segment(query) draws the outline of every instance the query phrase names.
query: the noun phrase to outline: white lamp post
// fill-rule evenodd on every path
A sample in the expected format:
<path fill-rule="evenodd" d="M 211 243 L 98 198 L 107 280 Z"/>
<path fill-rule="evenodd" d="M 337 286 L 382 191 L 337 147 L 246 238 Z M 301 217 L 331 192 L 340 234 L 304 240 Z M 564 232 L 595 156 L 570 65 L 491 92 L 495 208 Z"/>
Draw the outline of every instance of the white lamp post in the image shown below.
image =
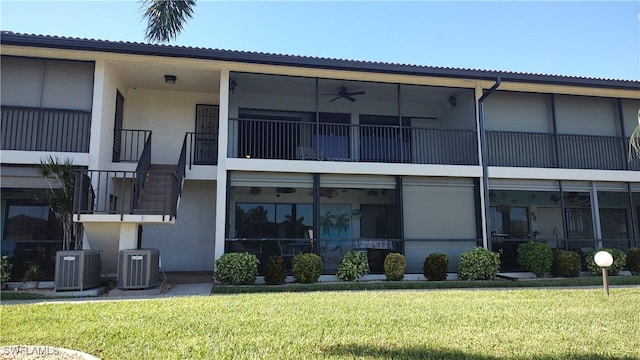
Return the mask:
<path fill-rule="evenodd" d="M 608 283 L 607 272 L 607 268 L 613 264 L 613 258 L 611 254 L 606 251 L 600 251 L 595 254 L 594 259 L 595 263 L 602 269 L 603 285 L 604 291 L 607 296 L 609 295 Z"/>

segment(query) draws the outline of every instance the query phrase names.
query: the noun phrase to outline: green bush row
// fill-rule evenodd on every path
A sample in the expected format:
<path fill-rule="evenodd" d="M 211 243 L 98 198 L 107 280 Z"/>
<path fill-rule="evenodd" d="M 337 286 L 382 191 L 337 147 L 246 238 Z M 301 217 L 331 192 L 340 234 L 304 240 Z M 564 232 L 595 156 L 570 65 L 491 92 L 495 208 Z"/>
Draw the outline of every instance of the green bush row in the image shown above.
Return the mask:
<path fill-rule="evenodd" d="M 614 259 L 612 266 L 608 270 L 610 275 L 616 275 L 625 267 L 634 275 L 640 275 L 640 248 L 631 248 L 628 255 L 617 249 L 594 249 L 585 253 L 582 257 L 577 253 L 558 249 L 552 250 L 544 242 L 529 242 L 518 245 L 518 262 L 523 270 L 530 271 L 540 277 L 550 270 L 552 275 L 560 277 L 578 277 L 583 266 L 593 275 L 599 275 L 601 271 L 592 259 L 597 251 L 608 251 Z M 225 253 L 216 262 L 215 279 L 224 284 L 255 284 L 259 261 L 255 255 L 244 253 Z M 500 254 L 478 247 L 473 250 L 461 254 L 458 275 L 459 280 L 493 280 L 500 270 Z M 293 256 L 291 272 L 297 283 L 313 283 L 318 281 L 323 269 L 322 259 L 317 254 L 307 253 Z M 356 281 L 368 272 L 367 258 L 363 252 L 352 250 L 343 257 L 337 271 L 338 278 L 343 281 Z M 423 266 L 423 273 L 426 279 L 433 281 L 445 280 L 447 276 L 448 258 L 446 254 L 434 253 L 426 257 Z M 387 281 L 398 281 L 403 279 L 406 271 L 406 257 L 398 253 L 389 253 L 384 260 L 384 270 Z M 282 257 L 274 255 L 269 258 L 265 267 L 265 283 L 270 284 L 283 284 L 286 277 L 286 266 Z"/>

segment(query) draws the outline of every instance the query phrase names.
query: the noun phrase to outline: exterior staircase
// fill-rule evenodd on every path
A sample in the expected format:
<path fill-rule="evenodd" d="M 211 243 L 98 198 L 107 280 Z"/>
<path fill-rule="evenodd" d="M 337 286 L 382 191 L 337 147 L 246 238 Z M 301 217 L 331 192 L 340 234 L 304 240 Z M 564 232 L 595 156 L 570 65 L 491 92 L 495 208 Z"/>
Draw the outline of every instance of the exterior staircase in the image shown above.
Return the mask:
<path fill-rule="evenodd" d="M 147 175 L 135 208 L 133 210 L 134 214 L 143 214 L 170 215 L 177 204 L 174 204 L 175 199 L 174 192 L 176 188 L 175 185 L 177 181 L 176 175 L 177 165 L 152 164 Z"/>

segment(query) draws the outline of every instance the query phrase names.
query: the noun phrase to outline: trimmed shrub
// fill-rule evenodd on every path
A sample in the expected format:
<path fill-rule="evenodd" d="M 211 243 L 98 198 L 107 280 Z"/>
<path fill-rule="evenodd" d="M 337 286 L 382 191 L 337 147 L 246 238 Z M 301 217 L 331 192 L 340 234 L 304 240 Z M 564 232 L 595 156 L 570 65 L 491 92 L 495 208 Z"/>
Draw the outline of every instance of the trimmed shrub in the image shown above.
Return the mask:
<path fill-rule="evenodd" d="M 520 244 L 517 249 L 518 258 L 518 262 L 522 270 L 533 272 L 538 278 L 543 277 L 545 272 L 550 270 L 553 262 L 553 255 L 552 251 L 546 243 L 529 241 L 525 243 Z"/>
<path fill-rule="evenodd" d="M 362 276 L 367 273 L 367 269 L 368 265 L 366 256 L 362 252 L 351 250 L 345 254 L 340 263 L 337 270 L 337 276 L 340 280 L 345 281 L 356 281 Z"/>
<path fill-rule="evenodd" d="M 426 257 L 423 266 L 423 273 L 426 278 L 431 281 L 439 281 L 446 280 L 447 276 L 448 258 L 446 254 L 437 253 L 433 253 Z"/>
<path fill-rule="evenodd" d="M 481 247 L 476 247 L 474 250 L 460 254 L 461 255 L 458 273 L 458 278 L 461 280 L 490 280 L 494 279 L 500 268 L 500 259 L 498 254 Z"/>
<path fill-rule="evenodd" d="M 618 249 L 604 248 L 600 248 L 587 251 L 583 256 L 583 260 L 589 273 L 596 276 L 602 274 L 601 268 L 596 265 L 594 258 L 595 254 L 600 251 L 607 251 L 612 255 L 613 259 L 613 263 L 608 269 L 608 274 L 612 276 L 618 275 L 618 274 L 624 267 L 626 263 L 626 254 L 622 251 Z"/>
<path fill-rule="evenodd" d="M 630 248 L 626 258 L 626 268 L 634 275 L 640 275 L 640 248 Z"/>
<path fill-rule="evenodd" d="M 582 265 L 580 257 L 578 253 L 571 251 L 567 251 L 558 249 L 553 252 L 553 262 L 551 272 L 554 276 L 561 277 L 578 277 L 580 273 Z"/>
<path fill-rule="evenodd" d="M 13 266 L 9 261 L 7 256 L 6 255 L 1 257 L 0 281 L 2 283 L 9 281 L 11 277 L 11 273 Z"/>
<path fill-rule="evenodd" d="M 286 276 L 286 269 L 284 260 L 281 256 L 275 255 L 271 255 L 268 260 L 265 267 L 265 274 L 264 272 L 265 283 L 271 285 L 276 285 L 283 284 L 285 280 Z"/>
<path fill-rule="evenodd" d="M 224 253 L 216 262 L 216 270 L 214 274 L 214 279 L 224 284 L 231 285 L 243 285 L 254 284 L 255 282 L 258 271 L 258 265 L 260 262 L 255 255 L 247 253 Z"/>
<path fill-rule="evenodd" d="M 322 260 L 318 255 L 311 253 L 306 253 L 304 254 L 299 254 L 293 257 L 292 262 L 292 274 L 295 280 L 300 283 L 316 283 L 322 272 L 323 267 Z"/>
<path fill-rule="evenodd" d="M 406 268 L 406 260 L 405 256 L 399 253 L 390 253 L 385 257 L 384 264 L 384 268 L 386 279 L 389 281 L 401 281 L 404 277 L 405 272 Z"/>

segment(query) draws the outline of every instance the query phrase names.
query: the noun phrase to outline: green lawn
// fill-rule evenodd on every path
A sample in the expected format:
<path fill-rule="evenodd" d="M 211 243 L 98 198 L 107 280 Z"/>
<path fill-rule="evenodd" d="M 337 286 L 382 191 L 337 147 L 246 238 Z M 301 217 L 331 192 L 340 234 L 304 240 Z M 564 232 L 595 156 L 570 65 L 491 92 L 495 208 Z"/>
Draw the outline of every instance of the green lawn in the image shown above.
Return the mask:
<path fill-rule="evenodd" d="M 541 290 L 416 290 L 319 292 L 224 295 L 147 300 L 111 301 L 96 301 L 77 303 L 53 303 L 1 306 L 0 345 L 32 344 L 58 346 L 85 351 L 105 359 L 295 359 L 303 358 L 435 359 L 567 359 L 640 359 L 640 287 L 612 290 L 610 297 L 603 296 L 601 289 Z"/>

